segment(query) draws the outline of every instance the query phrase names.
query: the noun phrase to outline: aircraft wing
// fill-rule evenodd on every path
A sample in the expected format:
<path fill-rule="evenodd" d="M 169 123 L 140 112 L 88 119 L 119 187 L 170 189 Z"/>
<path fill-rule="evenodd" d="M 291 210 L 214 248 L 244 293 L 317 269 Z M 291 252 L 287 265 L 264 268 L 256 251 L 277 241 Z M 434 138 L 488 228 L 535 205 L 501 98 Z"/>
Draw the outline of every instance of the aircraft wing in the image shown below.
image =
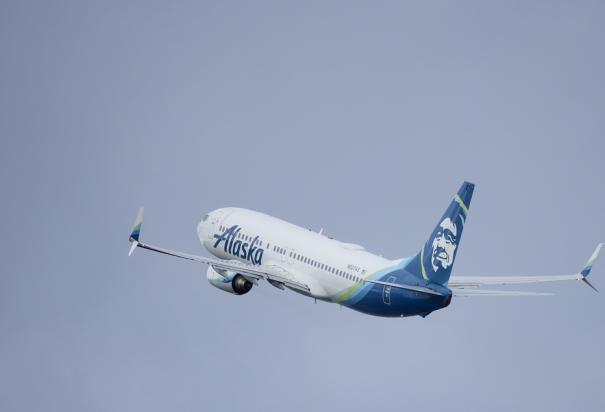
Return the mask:
<path fill-rule="evenodd" d="M 479 288 L 485 285 L 502 285 L 521 284 L 538 283 L 558 281 L 577 280 L 585 283 L 596 291 L 598 290 L 586 279 L 591 271 L 594 262 L 598 256 L 603 243 L 599 243 L 588 261 L 581 271 L 575 274 L 561 275 L 525 276 L 469 276 L 451 277 L 448 283 L 448 287 L 454 291 L 456 289 L 464 289 L 469 295 L 464 296 L 470 296 L 468 289 Z M 500 293 L 505 291 L 496 291 Z M 481 295 L 490 295 L 485 293 Z M 525 293 L 523 292 L 515 292 L 518 293 Z"/>
<path fill-rule="evenodd" d="M 551 293 L 532 292 L 518 291 L 492 290 L 474 289 L 454 288 L 452 287 L 451 289 L 453 296 L 460 297 L 473 297 L 482 296 L 486 297 L 491 296 L 503 296 L 507 297 L 516 296 L 549 296 L 553 294 Z"/>
<path fill-rule="evenodd" d="M 137 247 L 180 258 L 207 264 L 212 267 L 219 273 L 227 271 L 231 271 L 240 274 L 252 282 L 256 284 L 258 280 L 263 279 L 268 281 L 273 285 L 278 287 L 281 285 L 294 289 L 309 293 L 310 289 L 307 285 L 294 279 L 286 270 L 278 266 L 270 265 L 252 265 L 234 260 L 225 260 L 189 254 L 168 249 L 144 243 L 140 241 L 140 233 L 143 217 L 143 208 L 140 208 L 129 238 L 131 245 L 128 255 L 130 256 Z"/>

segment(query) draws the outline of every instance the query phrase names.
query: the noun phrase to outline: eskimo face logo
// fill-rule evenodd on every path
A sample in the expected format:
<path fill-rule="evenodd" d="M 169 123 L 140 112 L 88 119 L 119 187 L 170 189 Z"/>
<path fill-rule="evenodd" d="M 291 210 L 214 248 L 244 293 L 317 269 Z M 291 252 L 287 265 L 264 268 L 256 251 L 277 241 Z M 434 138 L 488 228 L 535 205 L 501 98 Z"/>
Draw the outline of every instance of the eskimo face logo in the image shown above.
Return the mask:
<path fill-rule="evenodd" d="M 236 225 L 227 229 L 221 234 L 214 234 L 215 241 L 212 247 L 217 248 L 221 242 L 224 242 L 224 250 L 225 252 L 255 264 L 261 264 L 264 249 L 254 246 L 257 244 L 259 237 L 257 236 L 249 243 L 236 238 L 241 229 Z"/>
<path fill-rule="evenodd" d="M 432 244 L 432 251 L 431 264 L 435 272 L 442 268 L 447 269 L 453 262 L 455 250 L 457 246 L 457 226 L 448 216 L 440 224 Z"/>

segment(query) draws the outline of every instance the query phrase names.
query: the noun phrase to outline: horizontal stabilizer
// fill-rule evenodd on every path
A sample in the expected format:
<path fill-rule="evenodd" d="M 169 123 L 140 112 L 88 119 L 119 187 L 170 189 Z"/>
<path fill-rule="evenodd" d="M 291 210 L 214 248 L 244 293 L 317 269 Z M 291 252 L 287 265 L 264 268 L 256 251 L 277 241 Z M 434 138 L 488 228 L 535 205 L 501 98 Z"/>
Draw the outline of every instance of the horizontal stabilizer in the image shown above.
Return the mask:
<path fill-rule="evenodd" d="M 427 294 L 439 296 L 444 296 L 444 295 L 432 289 L 426 287 L 410 285 L 393 283 L 374 280 L 364 279 L 364 282 L 377 284 L 392 287 L 401 289 L 414 291 Z"/>

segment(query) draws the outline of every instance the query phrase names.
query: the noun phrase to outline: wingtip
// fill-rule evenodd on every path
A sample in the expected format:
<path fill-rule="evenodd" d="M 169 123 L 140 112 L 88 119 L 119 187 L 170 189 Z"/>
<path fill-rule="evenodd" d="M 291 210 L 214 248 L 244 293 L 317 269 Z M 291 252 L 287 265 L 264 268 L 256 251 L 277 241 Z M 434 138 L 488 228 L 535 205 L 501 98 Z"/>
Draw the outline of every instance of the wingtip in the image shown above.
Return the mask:
<path fill-rule="evenodd" d="M 139 243 L 138 241 L 134 240 L 132 241 L 131 242 L 131 246 L 128 253 L 128 256 L 131 256 L 134 251 L 137 247 Z"/>
<path fill-rule="evenodd" d="M 586 278 L 590 273 L 591 272 L 594 261 L 597 259 L 601 249 L 604 244 L 605 243 L 599 243 L 596 247 L 593 253 L 580 273 L 582 277 L 582 278 Z"/>
<path fill-rule="evenodd" d="M 137 214 L 135 221 L 130 234 L 129 240 L 132 242 L 138 242 L 139 240 L 143 217 L 144 208 L 140 207 Z"/>
<path fill-rule="evenodd" d="M 600 293 L 598 289 L 593 285 L 590 283 L 586 277 L 582 278 L 582 281 L 595 291 L 596 293 Z"/>

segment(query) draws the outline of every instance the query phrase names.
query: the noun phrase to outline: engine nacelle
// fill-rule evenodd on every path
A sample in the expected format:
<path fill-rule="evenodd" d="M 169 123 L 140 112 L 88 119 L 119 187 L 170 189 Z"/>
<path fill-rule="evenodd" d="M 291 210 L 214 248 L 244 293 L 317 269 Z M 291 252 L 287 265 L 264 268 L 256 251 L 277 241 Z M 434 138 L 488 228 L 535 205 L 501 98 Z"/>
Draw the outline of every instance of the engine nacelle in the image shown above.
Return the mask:
<path fill-rule="evenodd" d="M 252 288 L 253 284 L 241 275 L 233 272 L 227 272 L 224 276 L 215 271 L 212 267 L 209 267 L 207 273 L 207 278 L 210 284 L 222 290 L 233 294 L 240 295 L 248 293 Z"/>

